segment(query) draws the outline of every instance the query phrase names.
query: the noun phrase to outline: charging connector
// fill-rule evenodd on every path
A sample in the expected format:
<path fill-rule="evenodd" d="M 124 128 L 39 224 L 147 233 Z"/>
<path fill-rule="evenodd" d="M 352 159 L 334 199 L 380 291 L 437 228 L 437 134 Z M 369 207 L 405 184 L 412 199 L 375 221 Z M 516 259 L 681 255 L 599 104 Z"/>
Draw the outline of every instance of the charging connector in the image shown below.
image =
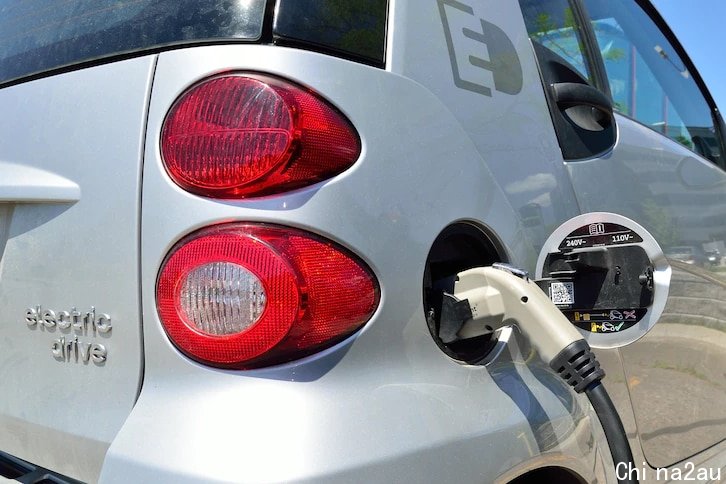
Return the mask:
<path fill-rule="evenodd" d="M 586 340 L 544 293 L 537 284 L 528 277 L 527 273 L 506 264 L 495 264 L 490 267 L 480 267 L 461 272 L 456 277 L 453 294 L 444 294 L 445 302 L 442 309 L 441 337 L 451 341 L 458 341 L 485 335 L 506 326 L 517 326 L 543 360 L 577 393 L 585 392 L 592 404 L 603 427 L 615 464 L 622 462 L 633 465 L 633 458 L 621 419 L 601 382 L 605 374 Z M 637 481 L 618 479 L 619 483 L 637 483 Z"/>
<path fill-rule="evenodd" d="M 446 337 L 451 341 L 473 338 L 495 331 L 504 326 L 516 325 L 528 339 L 541 358 L 572 387 L 579 393 L 585 390 L 590 384 L 603 378 L 604 373 L 587 343 L 578 331 L 525 272 L 504 264 L 496 264 L 491 267 L 475 268 L 459 273 L 454 284 L 454 294 L 444 296 L 449 301 L 442 312 L 442 331 L 447 331 Z"/>

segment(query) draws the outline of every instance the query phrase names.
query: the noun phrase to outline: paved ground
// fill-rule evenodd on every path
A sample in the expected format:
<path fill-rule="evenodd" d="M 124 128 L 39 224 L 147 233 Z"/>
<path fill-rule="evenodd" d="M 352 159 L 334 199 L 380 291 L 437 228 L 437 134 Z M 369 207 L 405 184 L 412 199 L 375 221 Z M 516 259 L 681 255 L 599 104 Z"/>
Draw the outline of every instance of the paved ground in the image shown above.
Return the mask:
<path fill-rule="evenodd" d="M 627 379 L 645 454 L 652 465 L 661 466 L 669 465 L 713 445 L 726 438 L 726 281 L 726 274 L 674 263 L 669 300 L 662 319 L 647 336 L 638 342 L 621 350 L 626 368 Z"/>

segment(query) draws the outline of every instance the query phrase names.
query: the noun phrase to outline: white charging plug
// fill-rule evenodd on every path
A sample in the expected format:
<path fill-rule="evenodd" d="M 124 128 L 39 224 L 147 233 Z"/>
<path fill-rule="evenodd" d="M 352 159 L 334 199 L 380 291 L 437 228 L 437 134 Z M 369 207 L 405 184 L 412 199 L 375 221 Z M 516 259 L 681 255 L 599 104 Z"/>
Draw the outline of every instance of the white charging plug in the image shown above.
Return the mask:
<path fill-rule="evenodd" d="M 467 300 L 471 311 L 472 317 L 464 322 L 457 334 L 460 339 L 467 339 L 490 333 L 504 326 L 516 325 L 528 339 L 543 360 L 549 364 L 566 348 L 576 341 L 584 339 L 580 333 L 543 292 L 536 283 L 527 277 L 526 273 L 502 264 L 496 264 L 495 266 L 474 268 L 458 274 L 454 287 L 454 297 L 460 301 Z"/>

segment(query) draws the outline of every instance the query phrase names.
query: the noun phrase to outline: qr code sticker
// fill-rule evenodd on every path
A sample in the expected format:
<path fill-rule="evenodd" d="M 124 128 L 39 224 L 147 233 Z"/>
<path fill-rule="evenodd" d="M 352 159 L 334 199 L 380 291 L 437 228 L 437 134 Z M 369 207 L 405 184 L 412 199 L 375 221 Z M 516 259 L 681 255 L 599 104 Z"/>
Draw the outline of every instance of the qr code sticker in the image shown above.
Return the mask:
<path fill-rule="evenodd" d="M 569 305 L 574 304 L 574 284 L 571 282 L 554 282 L 550 284 L 549 292 L 550 298 L 555 305 Z"/>

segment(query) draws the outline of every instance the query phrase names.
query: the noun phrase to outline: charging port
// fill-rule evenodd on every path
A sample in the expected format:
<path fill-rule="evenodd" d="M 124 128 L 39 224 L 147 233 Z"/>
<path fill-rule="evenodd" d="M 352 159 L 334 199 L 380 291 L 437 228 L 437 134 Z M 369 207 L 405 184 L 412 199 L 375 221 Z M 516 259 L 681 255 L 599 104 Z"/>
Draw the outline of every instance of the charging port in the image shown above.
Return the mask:
<path fill-rule="evenodd" d="M 496 345 L 496 339 L 489 335 L 449 343 L 445 343 L 440 335 L 442 306 L 445 292 L 452 294 L 454 278 L 459 272 L 476 267 L 489 266 L 496 262 L 506 262 L 503 250 L 498 250 L 494 238 L 489 236 L 485 229 L 468 222 L 457 222 L 445 228 L 434 241 L 426 262 L 423 285 L 423 295 L 424 311 L 429 329 L 434 340 L 441 350 L 450 357 L 462 363 L 473 364 L 483 360 Z"/>

